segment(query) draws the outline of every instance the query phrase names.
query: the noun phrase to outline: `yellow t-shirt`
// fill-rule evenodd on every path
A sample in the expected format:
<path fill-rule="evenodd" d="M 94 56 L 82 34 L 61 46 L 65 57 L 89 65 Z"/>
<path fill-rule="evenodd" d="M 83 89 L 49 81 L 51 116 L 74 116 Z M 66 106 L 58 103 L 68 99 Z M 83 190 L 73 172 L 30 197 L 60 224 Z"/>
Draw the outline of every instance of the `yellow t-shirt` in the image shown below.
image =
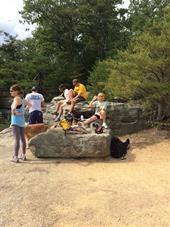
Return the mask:
<path fill-rule="evenodd" d="M 80 95 L 86 99 L 87 99 L 87 93 L 86 89 L 84 85 L 80 83 L 81 84 L 79 84 L 74 87 L 74 91 L 76 94 L 76 95 L 80 93 Z"/>

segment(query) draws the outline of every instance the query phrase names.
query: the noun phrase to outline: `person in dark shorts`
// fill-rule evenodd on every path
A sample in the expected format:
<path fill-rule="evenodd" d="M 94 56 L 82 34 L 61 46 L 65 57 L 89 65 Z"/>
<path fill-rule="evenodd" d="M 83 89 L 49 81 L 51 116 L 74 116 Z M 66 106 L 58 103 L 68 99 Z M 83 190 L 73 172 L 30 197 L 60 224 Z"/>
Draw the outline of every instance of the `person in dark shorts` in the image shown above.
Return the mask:
<path fill-rule="evenodd" d="M 42 94 L 38 93 L 37 89 L 38 88 L 34 87 L 32 88 L 32 92 L 26 95 L 25 99 L 31 104 L 31 106 L 29 110 L 29 124 L 32 124 L 43 123 L 43 117 L 42 108 L 44 104 L 44 98 Z"/>
<path fill-rule="evenodd" d="M 88 119 L 84 122 L 84 125 L 88 125 L 93 122 L 97 120 L 97 119 L 101 119 L 103 122 L 102 126 L 105 128 L 107 128 L 106 120 L 106 116 L 107 102 L 105 100 L 105 94 L 103 93 L 99 93 L 98 95 L 93 97 L 92 101 L 90 102 L 89 107 L 95 107 L 95 114 Z"/>

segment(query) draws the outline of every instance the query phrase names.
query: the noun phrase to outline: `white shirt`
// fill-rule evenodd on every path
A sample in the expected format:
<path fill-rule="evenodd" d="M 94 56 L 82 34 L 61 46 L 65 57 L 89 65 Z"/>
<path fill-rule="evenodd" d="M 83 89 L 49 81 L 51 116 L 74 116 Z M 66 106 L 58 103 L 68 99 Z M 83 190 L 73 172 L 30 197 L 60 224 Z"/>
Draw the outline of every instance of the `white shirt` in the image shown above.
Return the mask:
<path fill-rule="evenodd" d="M 109 104 L 105 101 L 97 101 L 93 102 L 93 106 L 97 109 L 95 109 L 95 114 L 97 114 L 102 110 L 104 109 L 105 111 L 107 108 L 107 104 Z"/>
<path fill-rule="evenodd" d="M 69 99 L 69 95 L 68 97 L 69 91 L 68 89 L 65 89 L 63 93 L 64 93 L 64 96 L 67 102 Z"/>
<path fill-rule="evenodd" d="M 44 100 L 44 98 L 42 94 L 36 92 L 32 92 L 32 93 L 27 94 L 25 98 L 27 100 L 30 102 L 31 106 L 29 110 L 29 114 L 30 113 L 36 110 L 41 111 L 42 111 L 41 104 Z"/>

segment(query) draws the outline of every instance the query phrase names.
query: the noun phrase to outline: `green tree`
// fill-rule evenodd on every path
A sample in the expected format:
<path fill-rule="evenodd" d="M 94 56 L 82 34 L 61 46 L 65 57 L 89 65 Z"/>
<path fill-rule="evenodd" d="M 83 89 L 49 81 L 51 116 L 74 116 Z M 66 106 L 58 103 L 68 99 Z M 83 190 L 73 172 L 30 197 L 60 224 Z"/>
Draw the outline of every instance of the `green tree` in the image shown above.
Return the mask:
<path fill-rule="evenodd" d="M 10 84 L 18 83 L 22 86 L 27 90 L 29 90 L 31 86 L 36 84 L 37 83 L 34 79 L 37 74 L 41 74 L 46 68 L 46 71 L 49 70 L 49 66 L 45 65 L 44 62 L 44 57 L 39 55 L 39 54 L 36 49 L 36 43 L 34 39 L 30 38 L 29 38 L 25 40 L 19 40 L 15 37 L 13 37 L 6 33 L 5 36 L 5 42 L 1 44 L 0 49 L 0 84 L 7 88 L 12 85 Z"/>
<path fill-rule="evenodd" d="M 131 29 L 132 33 L 135 33 L 143 31 L 152 26 L 152 22 L 156 20 L 160 20 L 163 18 L 164 14 L 164 8 L 168 6 L 170 3 L 170 1 L 168 0 L 130 0 L 130 3 L 128 13 L 129 21 L 131 25 Z"/>
<path fill-rule="evenodd" d="M 170 32 L 170 7 L 165 12 L 164 16 L 164 20 L 160 22 L 153 25 L 154 29 L 152 29 L 148 32 L 144 32 L 137 36 L 133 40 L 128 50 L 119 53 L 119 60 L 115 61 L 114 60 L 106 61 L 101 64 L 104 64 L 106 69 L 111 69 L 111 74 L 106 74 L 105 81 L 105 88 L 106 94 L 109 90 L 112 96 L 119 96 L 128 98 L 144 104 L 144 103 L 157 110 L 157 119 L 160 120 L 164 114 L 170 100 Z"/>
<path fill-rule="evenodd" d="M 48 60 L 47 64 L 52 65 L 52 72 L 49 76 L 53 82 L 57 83 L 62 80 L 67 81 L 75 77 L 78 77 L 85 82 L 96 61 L 105 59 L 108 56 L 112 55 L 112 56 L 116 55 L 118 49 L 123 49 L 126 45 L 128 41 L 128 33 L 126 27 L 126 19 L 125 15 L 127 10 L 119 8 L 116 6 L 122 3 L 122 0 L 79 0 L 75 1 L 71 0 L 56 1 L 50 0 L 24 0 L 24 9 L 21 16 L 28 22 L 37 24 L 37 30 L 33 33 L 37 43 L 37 47 L 43 56 L 47 56 Z"/>
<path fill-rule="evenodd" d="M 5 36 L 6 38 L 5 39 L 6 41 L 0 47 L 0 83 L 6 86 L 8 86 L 13 83 L 15 83 L 19 80 L 21 84 L 27 83 L 27 80 L 29 80 L 28 71 L 27 72 L 27 67 L 24 67 L 24 59 L 25 45 L 26 41 L 23 41 L 25 42 L 16 39 L 16 37 L 9 36 L 6 32 Z"/>

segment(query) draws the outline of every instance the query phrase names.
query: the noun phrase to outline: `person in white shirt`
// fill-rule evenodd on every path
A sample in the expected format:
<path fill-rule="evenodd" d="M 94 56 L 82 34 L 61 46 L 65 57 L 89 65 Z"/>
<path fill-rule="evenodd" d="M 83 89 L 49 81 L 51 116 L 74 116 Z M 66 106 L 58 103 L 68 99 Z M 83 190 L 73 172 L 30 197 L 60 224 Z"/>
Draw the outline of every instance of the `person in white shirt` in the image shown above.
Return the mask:
<path fill-rule="evenodd" d="M 43 123 L 43 117 L 42 108 L 44 104 L 44 98 L 42 94 L 38 93 L 37 89 L 36 87 L 32 87 L 31 93 L 27 94 L 25 98 L 31 105 L 31 107 L 29 109 L 29 124 L 32 124 Z"/>
<path fill-rule="evenodd" d="M 84 122 L 84 125 L 88 125 L 93 122 L 97 120 L 97 119 L 101 119 L 103 123 L 102 126 L 105 128 L 107 128 L 106 119 L 107 101 L 106 103 L 105 98 L 105 94 L 103 93 L 99 93 L 98 95 L 93 97 L 92 101 L 90 102 L 89 107 L 95 107 L 95 114 L 88 119 Z"/>
<path fill-rule="evenodd" d="M 62 100 L 59 100 L 61 101 L 57 102 L 56 108 L 56 112 L 55 113 L 59 115 L 55 118 L 55 121 L 59 121 L 63 113 L 63 109 L 65 105 L 69 103 L 69 89 L 66 88 L 64 84 L 62 84 L 58 87 L 61 97 L 62 96 L 66 99 Z"/>

